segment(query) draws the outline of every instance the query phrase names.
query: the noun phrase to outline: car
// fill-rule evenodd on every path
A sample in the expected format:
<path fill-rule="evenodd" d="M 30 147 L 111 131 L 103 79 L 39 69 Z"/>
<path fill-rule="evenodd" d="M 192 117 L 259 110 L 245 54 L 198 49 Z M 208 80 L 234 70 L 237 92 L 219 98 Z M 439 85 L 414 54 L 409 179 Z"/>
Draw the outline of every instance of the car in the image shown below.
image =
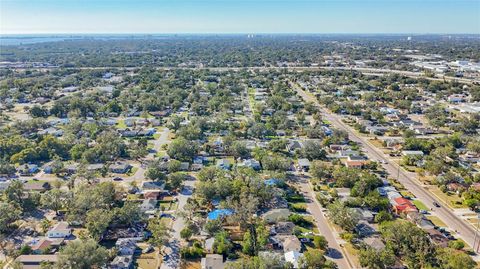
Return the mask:
<path fill-rule="evenodd" d="M 423 214 L 428 214 L 428 211 L 426 210 L 420 210 L 420 213 Z"/>
<path fill-rule="evenodd" d="M 123 178 L 119 177 L 115 177 L 114 179 L 113 177 L 113 181 L 123 181 Z"/>
<path fill-rule="evenodd" d="M 433 204 L 435 207 L 440 208 L 441 207 L 439 203 L 435 201 L 434 200 Z"/>

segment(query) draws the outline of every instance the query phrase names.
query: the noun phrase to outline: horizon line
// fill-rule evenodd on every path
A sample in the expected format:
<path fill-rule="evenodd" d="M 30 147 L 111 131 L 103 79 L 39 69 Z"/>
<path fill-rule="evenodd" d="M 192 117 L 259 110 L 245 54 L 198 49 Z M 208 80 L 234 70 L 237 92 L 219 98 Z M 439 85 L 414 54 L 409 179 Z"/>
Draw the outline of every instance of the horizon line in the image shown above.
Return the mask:
<path fill-rule="evenodd" d="M 35 32 L 1 33 L 0 31 L 0 36 L 27 35 L 476 35 L 480 36 L 480 33 L 466 32 L 462 33 L 436 32 Z"/>

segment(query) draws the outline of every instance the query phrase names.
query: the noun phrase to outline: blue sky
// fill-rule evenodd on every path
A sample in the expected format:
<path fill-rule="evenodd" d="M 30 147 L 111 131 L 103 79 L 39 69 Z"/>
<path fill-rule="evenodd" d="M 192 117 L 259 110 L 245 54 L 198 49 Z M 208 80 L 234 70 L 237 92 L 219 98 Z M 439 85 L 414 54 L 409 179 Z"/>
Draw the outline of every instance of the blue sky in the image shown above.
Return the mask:
<path fill-rule="evenodd" d="M 480 0 L 286 0 L 280 1 L 272 0 L 88 0 L 0 0 L 0 34 L 29 33 L 473 33 L 480 34 Z"/>

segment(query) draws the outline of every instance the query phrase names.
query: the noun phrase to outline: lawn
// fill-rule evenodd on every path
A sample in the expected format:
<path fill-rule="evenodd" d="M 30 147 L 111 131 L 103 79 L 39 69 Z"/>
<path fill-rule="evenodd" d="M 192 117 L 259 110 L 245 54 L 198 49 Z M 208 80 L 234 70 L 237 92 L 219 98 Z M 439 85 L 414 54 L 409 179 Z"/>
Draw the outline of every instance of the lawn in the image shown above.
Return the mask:
<path fill-rule="evenodd" d="M 136 267 L 136 268 L 147 269 L 154 269 L 158 268 L 161 263 L 161 256 L 159 253 L 158 249 L 154 249 L 156 250 L 150 253 L 144 254 L 143 253 L 136 257 L 135 263 Z M 138 244 L 141 249 L 143 249 L 148 245 L 140 244 L 142 245 Z"/>
<path fill-rule="evenodd" d="M 133 175 L 137 172 L 139 168 L 137 167 L 133 167 L 127 174 L 128 176 L 132 176 Z"/>
<path fill-rule="evenodd" d="M 125 124 L 124 120 L 119 120 L 117 123 L 116 127 L 120 129 L 126 129 L 127 127 Z"/>
<path fill-rule="evenodd" d="M 440 200 L 444 202 L 448 202 L 448 204 L 450 207 L 457 208 L 468 208 L 461 202 L 463 202 L 461 198 L 456 195 L 448 195 L 442 192 L 439 188 L 435 186 L 432 186 L 428 188 L 430 192 L 434 194 Z"/>
<path fill-rule="evenodd" d="M 413 200 L 413 204 L 420 210 L 427 210 L 428 212 L 429 208 L 423 204 L 420 200 Z"/>
<path fill-rule="evenodd" d="M 435 225 L 439 227 L 447 227 L 447 225 L 441 220 L 436 216 L 427 216 L 427 220 L 428 219 Z"/>

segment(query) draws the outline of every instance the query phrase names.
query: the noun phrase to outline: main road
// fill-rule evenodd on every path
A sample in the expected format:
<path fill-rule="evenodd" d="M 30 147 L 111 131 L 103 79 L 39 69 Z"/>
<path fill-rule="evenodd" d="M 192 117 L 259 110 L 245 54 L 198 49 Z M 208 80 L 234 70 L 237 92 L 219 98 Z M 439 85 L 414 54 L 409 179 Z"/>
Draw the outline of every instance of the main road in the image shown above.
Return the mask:
<path fill-rule="evenodd" d="M 474 227 L 453 213 L 443 201 L 435 199 L 431 193 L 422 186 L 422 183 L 417 180 L 417 173 L 411 173 L 406 171 L 396 163 L 389 161 L 389 158 L 379 149 L 373 145 L 365 138 L 357 134 L 354 129 L 342 122 L 341 117 L 333 113 L 330 113 L 320 105 L 316 98 L 303 90 L 300 86 L 295 83 L 291 82 L 292 88 L 306 101 L 314 103 L 320 108 L 325 119 L 329 120 L 336 128 L 346 131 L 349 135 L 349 139 L 361 145 L 365 151 L 366 155 L 371 159 L 384 161 L 383 167 L 390 175 L 397 176 L 400 183 L 420 200 L 429 207 L 432 208 L 435 213 L 452 231 L 456 231 L 458 236 L 466 242 L 469 246 L 474 247 L 475 232 Z M 435 207 L 434 202 L 441 204 L 441 207 Z"/>

